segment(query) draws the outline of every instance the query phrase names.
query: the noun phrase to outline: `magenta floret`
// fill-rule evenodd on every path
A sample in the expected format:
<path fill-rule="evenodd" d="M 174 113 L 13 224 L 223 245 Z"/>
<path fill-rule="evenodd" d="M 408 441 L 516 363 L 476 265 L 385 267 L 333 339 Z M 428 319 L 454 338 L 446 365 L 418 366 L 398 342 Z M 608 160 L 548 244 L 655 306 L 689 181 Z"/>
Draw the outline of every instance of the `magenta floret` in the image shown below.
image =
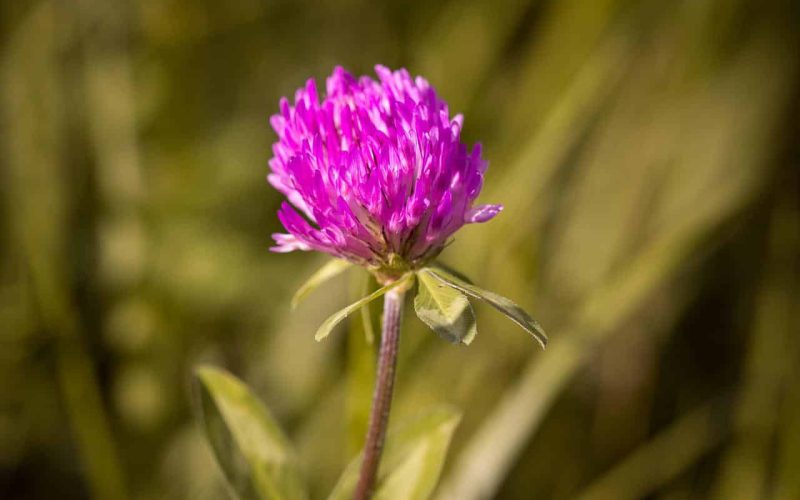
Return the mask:
<path fill-rule="evenodd" d="M 278 135 L 270 162 L 269 182 L 287 197 L 277 214 L 289 234 L 276 234 L 274 251 L 317 250 L 375 269 L 401 266 L 415 269 L 437 255 L 456 231 L 466 223 L 486 222 L 501 212 L 501 205 L 473 205 L 482 187 L 486 163 L 481 157 L 481 149 L 478 143 L 469 152 L 460 139 L 463 116 L 450 117 L 447 105 L 424 78 L 412 78 L 405 69 L 393 72 L 382 66 L 376 66 L 377 81 L 365 76 L 357 79 L 339 66 L 327 80 L 327 95 L 320 101 L 315 82 L 311 80 L 296 92 L 294 106 L 284 97 L 280 102 L 280 112 L 269 121 Z"/>

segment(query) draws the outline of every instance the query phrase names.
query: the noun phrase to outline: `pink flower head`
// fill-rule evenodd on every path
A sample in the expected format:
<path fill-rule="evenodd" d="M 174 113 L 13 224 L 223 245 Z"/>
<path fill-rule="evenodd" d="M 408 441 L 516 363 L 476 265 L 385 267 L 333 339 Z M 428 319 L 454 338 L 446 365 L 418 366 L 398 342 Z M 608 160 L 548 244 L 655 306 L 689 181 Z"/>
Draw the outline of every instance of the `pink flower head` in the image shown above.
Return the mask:
<path fill-rule="evenodd" d="M 278 135 L 270 164 L 269 182 L 287 197 L 277 214 L 288 234 L 275 234 L 273 251 L 318 250 L 375 270 L 416 269 L 440 253 L 451 236 L 464 224 L 489 221 L 503 209 L 501 205 L 473 205 L 481 189 L 487 164 L 482 158 L 479 143 L 470 151 L 461 143 L 462 115 L 450 117 L 448 107 L 426 80 L 420 77 L 412 78 L 405 69 L 393 72 L 384 66 L 376 66 L 378 81 L 366 76 L 357 79 L 339 66 L 327 80 L 327 94 L 321 101 L 314 81 L 310 80 L 296 92 L 293 106 L 285 97 L 280 100 L 280 113 L 271 117 L 270 123 Z"/>

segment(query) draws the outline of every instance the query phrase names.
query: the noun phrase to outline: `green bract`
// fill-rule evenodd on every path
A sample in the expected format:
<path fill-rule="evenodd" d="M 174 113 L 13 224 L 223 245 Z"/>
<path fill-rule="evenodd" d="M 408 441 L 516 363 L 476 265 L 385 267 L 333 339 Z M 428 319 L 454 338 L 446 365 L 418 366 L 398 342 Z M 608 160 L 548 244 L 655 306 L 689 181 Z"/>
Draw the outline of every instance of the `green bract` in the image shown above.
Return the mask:
<path fill-rule="evenodd" d="M 533 336 L 545 348 L 548 340 L 543 328 L 524 310 L 512 300 L 474 285 L 456 272 L 437 265 L 432 265 L 403 275 L 400 279 L 381 288 L 332 315 L 319 328 L 315 336 L 318 341 L 325 338 L 338 323 L 347 316 L 358 309 L 362 310 L 362 319 L 368 322 L 368 313 L 365 308 L 367 304 L 386 293 L 390 289 L 403 285 L 410 286 L 415 277 L 418 284 L 414 304 L 416 315 L 435 332 L 443 338 L 453 343 L 470 344 L 477 334 L 476 322 L 473 309 L 469 301 L 469 297 L 484 301 L 505 315 Z M 292 301 L 294 305 L 325 281 L 337 275 L 351 266 L 348 262 L 336 259 L 328 263 L 315 273 L 298 291 Z"/>
<path fill-rule="evenodd" d="M 525 311 L 511 300 L 492 292 L 480 288 L 458 277 L 454 274 L 440 267 L 429 267 L 418 271 L 418 275 L 425 274 L 452 288 L 472 297 L 485 301 L 527 331 L 545 348 L 548 340 L 544 331 L 538 323 Z"/>
<path fill-rule="evenodd" d="M 390 290 L 406 284 L 410 284 L 414 279 L 414 275 L 410 273 L 405 275 L 396 281 L 382 287 L 352 304 L 338 311 L 325 320 L 315 334 L 315 339 L 319 341 L 328 336 L 328 335 L 336 325 L 350 314 L 367 305 L 372 301 L 380 297 Z"/>
<path fill-rule="evenodd" d="M 329 261 L 313 274 L 297 291 L 292 298 L 291 303 L 292 309 L 295 309 L 300 302 L 309 294 L 316 289 L 319 285 L 343 272 L 353 266 L 349 262 L 339 259 L 333 259 Z"/>
<path fill-rule="evenodd" d="M 419 272 L 418 277 L 418 291 L 413 303 L 417 316 L 444 339 L 454 343 L 461 343 L 468 345 L 476 337 L 477 331 L 473 309 L 465 295 L 458 290 L 443 283 L 426 272 Z"/>

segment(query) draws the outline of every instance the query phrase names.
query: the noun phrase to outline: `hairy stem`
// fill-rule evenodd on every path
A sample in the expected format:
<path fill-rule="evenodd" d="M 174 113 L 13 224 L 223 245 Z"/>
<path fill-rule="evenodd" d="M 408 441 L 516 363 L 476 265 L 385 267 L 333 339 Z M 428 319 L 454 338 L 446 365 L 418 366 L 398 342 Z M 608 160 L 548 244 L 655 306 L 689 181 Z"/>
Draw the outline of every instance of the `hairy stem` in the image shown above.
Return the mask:
<path fill-rule="evenodd" d="M 385 293 L 381 342 L 378 360 L 376 382 L 362 462 L 359 478 L 354 496 L 354 500 L 365 500 L 371 497 L 375 483 L 387 428 L 394 382 L 402 314 L 405 291 L 396 288 Z"/>

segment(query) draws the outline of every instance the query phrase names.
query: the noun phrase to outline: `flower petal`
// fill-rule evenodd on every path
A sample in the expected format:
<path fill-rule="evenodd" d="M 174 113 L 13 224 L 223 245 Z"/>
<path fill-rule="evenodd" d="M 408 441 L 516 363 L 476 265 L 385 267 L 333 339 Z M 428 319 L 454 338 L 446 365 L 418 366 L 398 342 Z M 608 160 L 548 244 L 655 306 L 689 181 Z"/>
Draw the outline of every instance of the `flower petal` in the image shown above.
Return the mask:
<path fill-rule="evenodd" d="M 465 213 L 465 223 L 481 223 L 489 221 L 497 215 L 503 210 L 503 206 L 498 204 L 486 204 L 482 205 L 479 205 L 472 208 Z"/>
<path fill-rule="evenodd" d="M 383 66 L 376 66 L 377 78 L 355 77 L 339 66 L 326 81 L 326 95 L 321 95 L 312 79 L 295 93 L 294 100 L 281 99 L 279 112 L 269 120 L 278 138 L 272 149 L 269 182 L 288 198 L 277 214 L 289 234 L 276 235 L 274 251 L 317 250 L 367 266 L 381 266 L 396 255 L 417 267 L 440 252 L 456 231 L 466 223 L 486 222 L 502 210 L 499 205 L 482 205 L 469 209 L 480 193 L 487 164 L 482 158 L 480 144 L 468 149 L 461 139 L 463 115 L 451 115 L 447 103 L 441 99 L 427 80 L 410 75 L 406 70 L 393 71 Z"/>
<path fill-rule="evenodd" d="M 288 253 L 297 250 L 305 251 L 312 250 L 310 246 L 296 238 L 294 235 L 281 233 L 275 233 L 271 236 L 277 244 L 269 249 L 272 251 L 278 253 Z"/>

